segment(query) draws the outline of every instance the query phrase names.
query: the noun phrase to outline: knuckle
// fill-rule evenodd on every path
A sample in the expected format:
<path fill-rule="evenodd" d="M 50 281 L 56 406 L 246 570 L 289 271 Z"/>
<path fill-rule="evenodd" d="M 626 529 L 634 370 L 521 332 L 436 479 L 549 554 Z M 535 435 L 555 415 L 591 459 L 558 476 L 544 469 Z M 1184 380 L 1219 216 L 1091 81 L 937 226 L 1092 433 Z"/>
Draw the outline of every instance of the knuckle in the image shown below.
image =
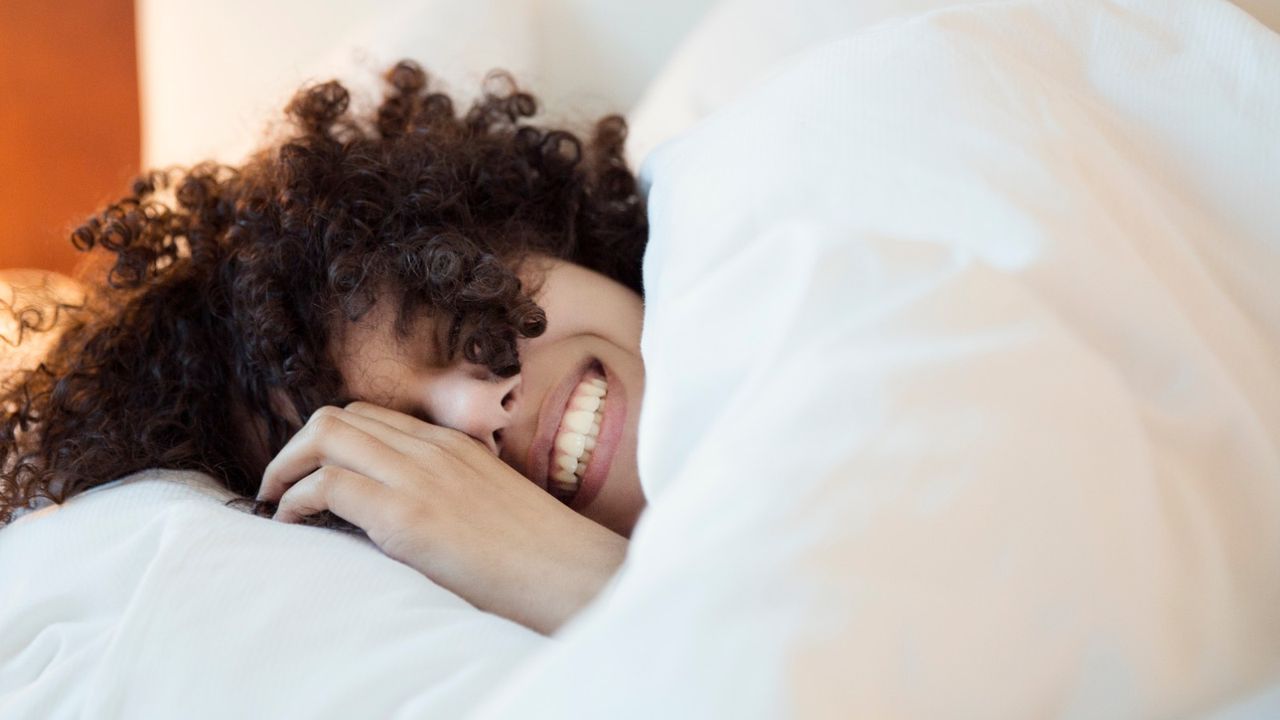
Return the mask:
<path fill-rule="evenodd" d="M 341 417 L 341 410 L 331 406 L 325 406 L 316 410 L 312 415 L 308 423 L 313 433 L 325 435 L 330 434 L 338 430 L 345 424 Z"/>
<path fill-rule="evenodd" d="M 311 417 L 312 421 L 323 421 L 327 419 L 337 419 L 341 413 L 340 409 L 334 406 L 327 405 L 321 407 L 314 411 Z"/>
<path fill-rule="evenodd" d="M 317 490 L 322 492 L 330 487 L 340 479 L 340 469 L 333 466 L 325 466 L 318 469 L 312 478 Z"/>
<path fill-rule="evenodd" d="M 368 410 L 372 405 L 366 401 L 362 400 L 356 400 L 346 404 L 343 409 L 347 411 L 358 412 L 362 410 Z"/>

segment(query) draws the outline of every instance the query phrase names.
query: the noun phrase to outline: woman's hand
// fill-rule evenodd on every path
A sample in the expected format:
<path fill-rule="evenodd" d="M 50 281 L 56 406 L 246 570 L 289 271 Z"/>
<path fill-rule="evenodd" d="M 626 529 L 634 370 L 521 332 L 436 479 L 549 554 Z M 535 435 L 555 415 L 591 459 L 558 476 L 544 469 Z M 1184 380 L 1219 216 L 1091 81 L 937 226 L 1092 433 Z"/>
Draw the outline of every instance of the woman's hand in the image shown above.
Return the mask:
<path fill-rule="evenodd" d="M 484 445 L 466 434 L 361 401 L 342 408 L 322 407 L 267 467 L 258 499 L 279 502 L 275 519 L 291 522 L 326 509 L 361 528 L 387 555 L 410 566 L 484 610 L 497 613 L 543 633 L 553 632 L 598 594 L 625 558 L 627 539 L 574 512 L 492 454 Z"/>

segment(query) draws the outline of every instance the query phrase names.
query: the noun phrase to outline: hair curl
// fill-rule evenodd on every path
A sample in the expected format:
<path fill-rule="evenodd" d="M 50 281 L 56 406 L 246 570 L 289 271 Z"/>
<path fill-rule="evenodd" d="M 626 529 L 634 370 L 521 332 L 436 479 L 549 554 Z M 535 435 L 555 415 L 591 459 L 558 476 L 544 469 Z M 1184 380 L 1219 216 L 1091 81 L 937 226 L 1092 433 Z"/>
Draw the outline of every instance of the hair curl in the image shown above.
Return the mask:
<path fill-rule="evenodd" d="M 517 275 L 518 263 L 534 252 L 592 268 L 641 293 L 641 268 L 648 224 L 636 181 L 621 155 L 627 127 L 618 115 L 599 119 L 587 143 L 570 131 L 534 125 L 537 102 L 502 72 L 489 75 L 480 98 L 461 115 L 448 95 L 432 89 L 422 68 L 405 60 L 386 73 L 387 90 L 376 110 L 363 116 L 349 112 L 349 91 L 336 80 L 302 89 L 287 106 L 291 134 L 237 167 L 214 164 L 152 172 L 135 181 L 130 194 L 89 219 L 70 238 L 79 250 L 106 249 L 115 260 L 39 367 L 21 372 L 0 384 L 0 526 L 42 498 L 55 503 L 117 478 L 152 467 L 203 471 L 242 497 L 256 494 L 263 467 L 246 457 L 244 427 L 263 427 L 267 454 L 278 453 L 302 419 L 323 405 L 341 403 L 342 380 L 329 355 L 331 337 L 341 319 L 356 320 L 382 296 L 397 302 L 400 333 L 423 310 L 451 320 L 446 351 L 507 377 L 520 370 L 515 341 L 543 333 L 547 319 Z"/>

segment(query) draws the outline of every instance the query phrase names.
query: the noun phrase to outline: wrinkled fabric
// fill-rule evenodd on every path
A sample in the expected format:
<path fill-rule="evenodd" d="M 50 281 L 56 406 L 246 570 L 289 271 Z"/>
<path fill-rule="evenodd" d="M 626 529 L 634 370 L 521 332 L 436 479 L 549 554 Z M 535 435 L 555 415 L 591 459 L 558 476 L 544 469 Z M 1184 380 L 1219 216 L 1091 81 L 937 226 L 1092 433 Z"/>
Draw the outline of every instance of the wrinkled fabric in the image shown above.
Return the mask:
<path fill-rule="evenodd" d="M 410 568 L 388 558 L 365 539 L 328 530 L 272 522 L 223 505 L 229 496 L 207 477 L 191 473 L 151 471 L 94 490 L 25 517 L 0 531 L 0 718 L 170 719 L 175 718 L 458 718 L 472 708 L 547 639 L 502 618 L 479 611 Z"/>
<path fill-rule="evenodd" d="M 645 389 L 639 448 L 640 476 L 653 503 L 636 530 L 628 563 L 608 594 L 571 625 L 487 707 L 483 717 L 878 717 L 1182 717 L 1222 707 L 1280 677 L 1280 217 L 1280 47 L 1275 34 L 1226 1 L 1062 0 L 976 3 L 879 26 L 797 59 L 764 84 L 656 151 L 645 165 L 653 235 L 646 260 Z"/>

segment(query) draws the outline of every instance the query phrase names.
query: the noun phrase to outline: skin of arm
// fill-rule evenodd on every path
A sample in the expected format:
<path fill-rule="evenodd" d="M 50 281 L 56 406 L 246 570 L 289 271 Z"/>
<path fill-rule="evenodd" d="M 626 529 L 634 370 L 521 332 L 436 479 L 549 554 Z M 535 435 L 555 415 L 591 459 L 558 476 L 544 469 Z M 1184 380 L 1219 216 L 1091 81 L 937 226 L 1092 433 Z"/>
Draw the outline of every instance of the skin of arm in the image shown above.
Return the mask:
<path fill-rule="evenodd" d="M 279 503 L 275 519 L 291 523 L 326 509 L 361 528 L 386 555 L 409 566 L 483 610 L 501 615 L 543 634 L 552 634 L 594 599 L 614 575 L 627 555 L 628 539 L 575 512 L 511 468 L 470 435 L 363 401 L 342 408 L 326 407 L 317 411 L 266 468 L 258 499 Z"/>

